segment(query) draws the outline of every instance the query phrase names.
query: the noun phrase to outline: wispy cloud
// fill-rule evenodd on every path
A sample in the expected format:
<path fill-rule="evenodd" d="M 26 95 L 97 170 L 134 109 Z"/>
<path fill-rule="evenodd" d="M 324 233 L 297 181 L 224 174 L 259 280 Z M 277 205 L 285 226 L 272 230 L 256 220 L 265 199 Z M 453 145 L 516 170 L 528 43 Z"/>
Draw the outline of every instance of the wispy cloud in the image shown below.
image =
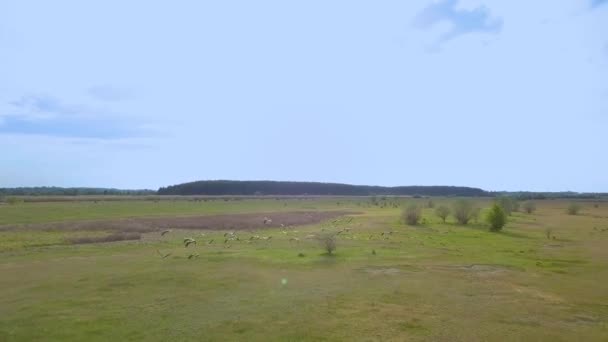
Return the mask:
<path fill-rule="evenodd" d="M 124 89 L 108 85 L 97 85 L 90 87 L 87 91 L 88 95 L 97 100 L 109 102 L 118 102 L 126 100 L 132 98 L 132 93 Z"/>
<path fill-rule="evenodd" d="M 591 4 L 590 4 L 592 9 L 594 9 L 602 5 L 607 4 L 608 4 L 608 0 L 591 0 Z"/>
<path fill-rule="evenodd" d="M 486 7 L 482 6 L 469 10 L 461 9 L 457 8 L 457 0 L 441 0 L 426 7 L 414 18 L 414 25 L 421 29 L 429 29 L 440 23 L 445 22 L 451 25 L 449 30 L 441 35 L 438 39 L 439 43 L 453 39 L 459 36 L 471 33 L 488 33 L 495 34 L 500 32 L 504 23 L 501 18 L 491 16 L 490 12 Z"/>
<path fill-rule="evenodd" d="M 44 95 L 25 95 L 16 100 L 10 101 L 8 102 L 8 106 L 2 109 L 0 116 L 17 117 L 21 119 L 33 121 L 44 119 L 49 119 L 63 115 L 73 115 L 84 110 L 81 108 L 77 108 L 77 106 L 71 106 L 63 104 L 56 98 Z"/>
<path fill-rule="evenodd" d="M 68 137 L 111 139 L 130 137 L 138 135 L 137 129 L 133 129 L 134 125 L 129 124 L 128 120 L 121 119 L 115 115 L 110 115 L 102 110 L 83 105 L 67 104 L 51 96 L 43 95 L 26 95 L 16 100 L 10 101 L 0 106 L 0 133 L 29 134 Z"/>

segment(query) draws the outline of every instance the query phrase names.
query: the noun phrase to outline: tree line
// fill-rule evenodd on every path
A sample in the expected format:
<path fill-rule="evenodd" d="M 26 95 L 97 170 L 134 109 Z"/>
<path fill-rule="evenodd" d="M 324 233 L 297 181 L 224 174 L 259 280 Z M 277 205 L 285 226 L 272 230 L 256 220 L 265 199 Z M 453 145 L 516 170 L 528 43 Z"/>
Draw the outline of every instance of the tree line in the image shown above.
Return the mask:
<path fill-rule="evenodd" d="M 158 195 L 325 195 L 348 196 L 388 195 L 429 196 L 489 196 L 488 192 L 478 188 L 451 186 L 405 186 L 389 187 L 332 183 L 310 182 L 266 181 L 242 181 L 220 180 L 192 182 L 163 187 L 158 190 Z"/>
<path fill-rule="evenodd" d="M 5 196 L 68 196 L 91 195 L 153 195 L 157 192 L 153 190 L 127 190 L 108 188 L 94 188 L 80 187 L 74 188 L 52 187 L 19 187 L 15 188 L 0 188 L 0 197 Z"/>

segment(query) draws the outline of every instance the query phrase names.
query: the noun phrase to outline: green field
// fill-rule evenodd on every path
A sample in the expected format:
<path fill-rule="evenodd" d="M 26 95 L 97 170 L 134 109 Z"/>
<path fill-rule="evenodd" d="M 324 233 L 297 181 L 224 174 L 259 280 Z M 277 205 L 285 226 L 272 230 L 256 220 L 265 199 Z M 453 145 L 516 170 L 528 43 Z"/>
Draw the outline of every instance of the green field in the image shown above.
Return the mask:
<path fill-rule="evenodd" d="M 536 201 L 538 210 L 531 214 L 515 212 L 502 232 L 493 234 L 483 220 L 484 210 L 492 204 L 492 199 L 473 200 L 482 210 L 479 221 L 459 226 L 451 216 L 445 224 L 427 206 L 428 199 L 381 199 L 373 206 L 369 198 L 269 199 L 212 200 L 39 202 L 0 205 L 0 341 L 116 341 L 135 340 L 158 341 L 351 341 L 604 341 L 608 340 L 608 203 L 580 202 L 582 210 L 577 216 L 565 213 L 569 202 L 556 200 Z M 105 236 L 111 232 L 39 227 L 47 223 L 72 224 L 77 221 L 251 213 L 263 213 L 272 219 L 272 212 L 329 211 L 350 211 L 352 214 L 310 225 L 234 231 L 238 239 L 226 241 L 225 230 L 196 230 L 174 229 L 163 236 L 158 231 L 144 232 L 140 240 L 85 244 L 70 244 L 72 238 Z M 424 207 L 421 225 L 407 226 L 401 219 L 402 208 L 412 201 Z M 333 256 L 326 253 L 318 237 L 339 232 Z M 453 199 L 433 199 L 435 205 L 452 205 Z M 193 237 L 198 243 L 184 248 L 183 239 Z"/>

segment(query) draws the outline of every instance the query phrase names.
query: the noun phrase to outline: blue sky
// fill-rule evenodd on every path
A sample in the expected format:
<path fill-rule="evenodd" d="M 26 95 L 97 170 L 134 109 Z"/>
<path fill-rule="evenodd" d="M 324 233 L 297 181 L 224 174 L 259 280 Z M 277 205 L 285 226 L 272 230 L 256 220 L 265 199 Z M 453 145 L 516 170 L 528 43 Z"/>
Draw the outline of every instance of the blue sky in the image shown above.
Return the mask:
<path fill-rule="evenodd" d="M 259 179 L 321 181 L 385 185 L 467 185 L 491 190 L 572 191 L 608 191 L 608 0 L 578 0 L 521 2 L 503 1 L 263 1 L 57 1 L 0 0 L 0 187 L 49 185 L 151 188 L 200 179 Z"/>

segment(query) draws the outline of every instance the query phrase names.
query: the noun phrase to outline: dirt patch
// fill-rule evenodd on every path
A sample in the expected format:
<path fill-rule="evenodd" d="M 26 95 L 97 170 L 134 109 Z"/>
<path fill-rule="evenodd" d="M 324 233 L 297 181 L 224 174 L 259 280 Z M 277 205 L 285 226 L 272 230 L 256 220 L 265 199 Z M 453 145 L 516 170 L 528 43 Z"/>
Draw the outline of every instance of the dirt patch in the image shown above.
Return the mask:
<path fill-rule="evenodd" d="M 243 230 L 276 227 L 298 226 L 312 224 L 348 214 L 357 214 L 356 212 L 342 211 L 308 211 L 306 212 L 281 212 L 246 214 L 213 215 L 177 217 L 148 217 L 125 219 L 69 222 L 10 226 L 0 226 L 0 231 L 17 230 L 81 231 L 109 231 L 142 233 L 170 229 L 222 230 Z"/>
<path fill-rule="evenodd" d="M 400 269 L 394 268 L 367 268 L 365 271 L 370 274 L 375 275 L 395 275 L 401 273 Z"/>
<path fill-rule="evenodd" d="M 416 266 L 408 265 L 393 265 L 391 266 L 369 266 L 358 269 L 358 271 L 364 272 L 373 275 L 396 275 L 407 272 L 414 272 L 422 270 Z"/>
<path fill-rule="evenodd" d="M 471 264 L 467 265 L 443 265 L 427 266 L 427 268 L 431 269 L 447 271 L 461 271 L 473 274 L 480 275 L 496 275 L 510 270 L 509 268 L 501 265 L 477 264 Z"/>
<path fill-rule="evenodd" d="M 579 315 L 575 315 L 568 319 L 566 321 L 574 323 L 585 323 L 589 324 L 598 323 L 601 321 L 597 318 L 584 314 L 577 314 Z"/>
<path fill-rule="evenodd" d="M 78 244 L 99 243 L 114 242 L 118 241 L 137 240 L 141 240 L 141 234 L 137 233 L 126 233 L 120 232 L 118 233 L 114 233 L 106 236 L 96 237 L 84 237 L 67 239 L 67 242 L 71 244 Z"/>
<path fill-rule="evenodd" d="M 556 295 L 536 289 L 532 288 L 528 288 L 514 285 L 513 289 L 518 293 L 550 303 L 557 304 L 562 303 L 564 300 L 560 297 Z"/>

